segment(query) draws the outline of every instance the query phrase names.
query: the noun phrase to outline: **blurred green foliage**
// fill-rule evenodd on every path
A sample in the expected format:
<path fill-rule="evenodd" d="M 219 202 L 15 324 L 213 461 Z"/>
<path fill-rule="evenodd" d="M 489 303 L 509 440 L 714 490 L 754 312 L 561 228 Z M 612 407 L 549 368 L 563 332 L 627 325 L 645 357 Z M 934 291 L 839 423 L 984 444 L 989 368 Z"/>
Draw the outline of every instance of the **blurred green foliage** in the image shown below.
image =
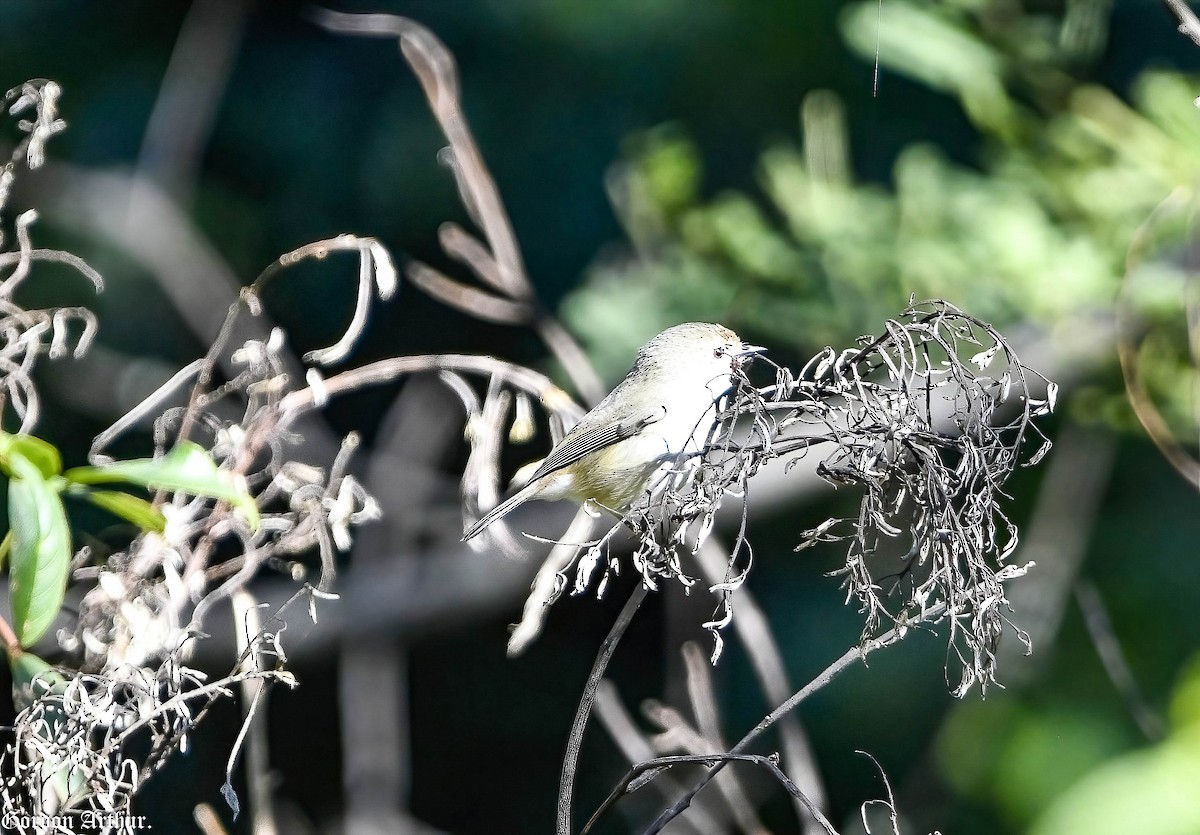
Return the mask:
<path fill-rule="evenodd" d="M 1085 70 L 1102 49 L 1106 5 L 1088 0 L 1070 4 L 1063 14 L 1025 14 L 1005 0 L 968 3 L 868 3 L 847 7 L 841 21 L 847 40 L 864 58 L 896 71 L 955 97 L 983 139 L 974 164 L 954 163 L 935 145 L 914 142 L 897 155 L 889 185 L 858 180 L 851 169 L 845 113 L 838 97 L 820 90 L 807 95 L 801 110 L 803 142 L 775 141 L 758 159 L 762 198 L 731 190 L 704 197 L 702 158 L 682 127 L 666 126 L 635 136 L 611 181 L 617 209 L 634 247 L 633 256 L 601 261 L 563 307 L 569 322 L 594 345 L 609 374 L 619 374 L 633 347 L 649 334 L 684 317 L 723 319 L 734 327 L 808 354 L 827 344 L 842 345 L 898 311 L 910 295 L 946 298 L 1003 328 L 1028 322 L 1064 341 L 1112 307 L 1134 236 L 1173 190 L 1189 189 L 1200 173 L 1200 124 L 1194 102 L 1200 83 L 1177 72 L 1146 71 L 1135 80 L 1129 104 L 1110 90 L 1085 80 Z M 1181 269 L 1167 261 L 1156 261 L 1153 281 L 1137 283 L 1157 304 L 1155 323 L 1181 322 Z M 1173 384 L 1183 368 L 1163 357 L 1149 365 L 1148 379 L 1177 422 L 1191 413 L 1190 394 Z M 1182 230 L 1175 225 L 1167 238 L 1178 242 Z"/>
<path fill-rule="evenodd" d="M 1187 668 L 1172 698 L 1169 715 L 1172 724 L 1165 739 L 1152 747 L 1131 752 L 1115 758 L 1091 772 L 1052 802 L 1029 830 L 1030 835 L 1119 835 L 1133 831 L 1143 835 L 1189 835 L 1200 831 L 1200 805 L 1196 796 L 1196 786 L 1200 784 L 1200 658 L 1195 658 Z"/>

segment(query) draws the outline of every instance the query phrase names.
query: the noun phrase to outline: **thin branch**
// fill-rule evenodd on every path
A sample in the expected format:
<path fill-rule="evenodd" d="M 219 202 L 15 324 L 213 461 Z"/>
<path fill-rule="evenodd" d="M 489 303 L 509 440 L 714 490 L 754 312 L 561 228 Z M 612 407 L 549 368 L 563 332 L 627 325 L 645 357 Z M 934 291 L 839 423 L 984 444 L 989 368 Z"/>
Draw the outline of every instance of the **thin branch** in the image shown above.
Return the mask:
<path fill-rule="evenodd" d="M 332 32 L 377 37 L 392 37 L 398 40 L 402 53 L 418 77 L 434 115 L 450 143 L 455 172 L 468 205 L 485 234 L 500 270 L 504 290 L 516 298 L 531 298 L 531 289 L 510 222 L 496 187 L 462 113 L 456 66 L 452 55 L 442 42 L 427 28 L 416 22 L 399 16 L 380 14 L 354 15 L 316 8 L 313 15 L 318 24 Z"/>
<path fill-rule="evenodd" d="M 686 671 L 686 685 L 698 729 L 695 741 L 704 745 L 688 752 L 694 754 L 704 754 L 727 748 L 722 733 L 718 706 L 712 680 L 711 666 L 706 653 L 693 641 L 684 642 L 682 649 Z M 734 772 L 725 772 L 717 778 L 717 789 L 722 793 L 740 830 L 751 835 L 766 832 L 746 791 Z M 676 717 L 679 721 L 678 727 L 689 730 L 681 715 L 664 707 L 658 714 L 665 721 Z"/>
<path fill-rule="evenodd" d="M 192 4 L 182 23 L 147 124 L 138 157 L 137 177 L 148 176 L 180 203 L 188 202 L 222 97 L 228 83 L 246 22 L 256 4 L 250 0 L 202 0 Z"/>
<path fill-rule="evenodd" d="M 703 755 L 682 755 L 666 756 L 638 764 L 631 769 L 596 812 L 581 831 L 581 835 L 586 835 L 597 820 L 625 794 L 636 790 L 649 781 L 654 779 L 661 770 L 682 764 L 701 764 L 709 766 L 709 771 L 720 770 L 726 764 L 732 762 L 744 762 L 754 764 L 767 769 L 794 798 L 805 803 L 829 835 L 838 835 L 836 829 L 804 795 L 794 783 L 779 767 L 776 758 L 770 756 L 734 753 Z M 642 780 L 636 779 L 644 774 L 648 775 Z"/>
<path fill-rule="evenodd" d="M 68 252 L 49 249 L 29 249 L 23 252 L 0 253 L 0 268 L 15 264 L 20 264 L 23 259 L 29 261 L 43 261 L 63 264 L 70 267 L 90 281 L 97 293 L 104 290 L 104 281 L 101 275 L 82 259 Z"/>
<path fill-rule="evenodd" d="M 556 543 L 540 566 L 530 592 L 523 606 L 521 619 L 510 635 L 506 651 L 509 657 L 518 657 L 540 634 L 551 603 L 559 594 L 559 576 L 575 559 L 576 547 L 570 543 L 581 542 L 589 538 L 595 521 L 586 508 L 580 507 L 560 542 Z M 503 519 L 497 523 L 505 524 Z"/>
<path fill-rule="evenodd" d="M 1142 733 L 1151 741 L 1162 740 L 1164 733 L 1164 724 L 1162 718 L 1149 704 L 1142 693 L 1117 636 L 1102 597 L 1094 584 L 1085 579 L 1079 579 L 1074 586 L 1075 599 L 1082 612 L 1088 633 L 1112 684 L 1124 701 Z"/>
<path fill-rule="evenodd" d="M 528 302 L 510 300 L 451 279 L 437 269 L 418 261 L 408 263 L 405 273 L 409 280 L 428 295 L 452 308 L 462 311 L 476 319 L 510 325 L 529 324 L 534 320 L 535 313 Z"/>
<path fill-rule="evenodd" d="M 1200 19 L 1184 0 L 1163 0 L 1164 4 L 1170 12 L 1174 14 L 1178 21 L 1177 32 L 1186 35 L 1195 45 L 1200 46 Z"/>
<path fill-rule="evenodd" d="M 875 757 L 867 751 L 859 750 L 855 752 L 870 759 L 879 773 L 887 794 L 887 800 L 874 800 L 864 803 L 860 809 L 861 818 L 867 835 L 871 832 L 867 816 L 868 807 L 877 804 L 883 805 L 888 811 L 889 821 L 893 835 L 901 835 L 893 790 L 885 771 Z"/>
<path fill-rule="evenodd" d="M 598 686 L 595 699 L 595 713 L 608 734 L 632 766 L 653 759 L 656 753 L 649 740 L 642 734 L 625 708 L 614 684 L 606 678 Z M 679 825 L 702 835 L 721 835 L 722 829 L 715 815 L 703 806 L 703 799 L 698 799 L 691 813 L 679 818 Z M 683 787 L 668 774 L 664 773 L 652 781 L 661 794 L 664 802 L 669 802 L 682 791 Z"/>
<path fill-rule="evenodd" d="M 484 244 L 456 223 L 448 221 L 440 225 L 438 231 L 439 242 L 447 255 L 467 267 L 485 284 L 498 289 L 503 286 L 495 260 Z"/>
<path fill-rule="evenodd" d="M 1037 563 L 1039 582 L 1014 585 L 1009 598 L 1032 647 L 1052 646 L 1058 633 L 1077 577 L 1086 554 L 1090 535 L 1110 481 L 1116 444 L 1113 433 L 1067 425 L 1055 439 L 1056 453 L 1042 478 L 1029 520 L 1018 565 Z M 1029 656 L 1029 649 L 1020 640 L 1000 644 L 998 665 L 1008 671 L 1008 686 L 1028 680 L 1038 667 L 1031 663 L 1016 663 L 1019 656 Z"/>
<path fill-rule="evenodd" d="M 268 730 L 265 718 L 255 722 L 257 710 L 266 710 L 269 693 L 267 682 L 260 678 L 247 678 L 242 683 L 244 733 L 248 733 L 247 755 L 245 762 L 245 771 L 255 835 L 276 835 L 279 830 L 275 816 L 269 750 Z M 233 593 L 231 601 L 237 639 L 238 656 L 251 652 L 251 644 L 262 631 L 260 612 L 261 607 L 250 592 L 242 588 Z M 230 766 L 234 763 L 237 752 L 236 744 L 230 755 Z"/>
<path fill-rule="evenodd" d="M 704 756 L 724 753 L 725 746 L 709 738 L 693 727 L 679 710 L 650 698 L 642 704 L 643 714 L 663 730 L 654 739 L 655 748 L 660 755 L 682 754 Z M 727 828 L 748 835 L 757 835 L 765 831 L 754 810 L 736 773 L 725 771 L 715 778 L 717 792 L 723 803 L 720 815 L 714 818 Z"/>
<path fill-rule="evenodd" d="M 380 360 L 338 374 L 323 380 L 320 393 L 311 387 L 293 391 L 281 400 L 280 409 L 286 419 L 315 407 L 326 397 L 332 397 L 368 386 L 393 382 L 408 374 L 448 370 L 468 372 L 496 377 L 537 397 L 552 411 L 578 412 L 570 396 L 544 375 L 522 366 L 485 356 L 454 354 L 417 355 Z"/>
<path fill-rule="evenodd" d="M 584 733 L 589 719 L 597 688 L 618 644 L 648 592 L 646 585 L 639 580 L 621 612 L 601 645 L 581 697 L 571 729 L 563 762 L 557 804 L 556 835 L 570 835 L 572 798 L 577 767 Z"/>
<path fill-rule="evenodd" d="M 1129 403 L 1146 432 L 1167 461 L 1194 488 L 1200 489 L 1200 462 L 1177 441 L 1168 424 L 1147 392 L 1138 369 L 1138 350 L 1133 333 L 1133 317 L 1126 296 L 1130 276 L 1138 259 L 1144 257 L 1152 241 L 1155 224 L 1165 215 L 1191 205 L 1191 192 L 1178 187 L 1156 206 L 1152 213 L 1137 229 L 1130 244 L 1115 306 L 1118 356 Z M 1174 11 L 1181 21 L 1180 31 L 1186 33 L 1200 46 L 1200 20 L 1182 0 L 1164 0 L 1167 6 Z"/>
<path fill-rule="evenodd" d="M 1142 427 L 1168 463 L 1193 487 L 1200 489 L 1200 463 L 1174 437 L 1172 431 L 1148 393 L 1138 371 L 1137 349 L 1128 335 L 1126 327 L 1119 328 L 1118 356 L 1125 384 L 1128 401 Z M 1123 321 L 1118 303 L 1118 325 Z"/>
<path fill-rule="evenodd" d="M 793 710 L 814 693 L 822 689 L 847 669 L 856 661 L 861 660 L 874 651 L 896 643 L 904 638 L 912 628 L 931 621 L 945 612 L 947 607 L 945 603 L 938 603 L 904 625 L 899 625 L 873 641 L 849 650 L 761 721 L 736 744 L 728 753 L 739 756 L 760 736 L 781 718 Z M 678 801 L 660 815 L 646 831 L 645 835 L 655 835 L 689 806 L 692 800 L 724 767 L 725 761 L 719 761 L 714 763 Z"/>
<path fill-rule="evenodd" d="M 196 806 L 193 812 L 193 818 L 203 835 L 229 835 L 224 827 L 212 806 L 206 803 L 201 803 Z"/>
<path fill-rule="evenodd" d="M 446 248 L 449 255 L 467 264 L 482 282 L 494 287 L 514 301 L 525 304 L 541 337 L 562 365 L 586 401 L 596 403 L 604 396 L 605 388 L 589 360 L 572 337 L 538 304 L 534 287 L 529 278 L 504 204 L 462 111 L 461 94 L 454 57 L 431 30 L 408 18 L 383 14 L 347 14 L 319 8 L 312 13 L 317 23 L 329 31 L 364 36 L 397 38 L 402 55 L 416 74 L 434 115 L 449 144 L 443 157 L 451 166 L 465 208 L 484 233 L 488 248 L 470 245 L 450 231 L 453 242 Z M 485 295 L 461 286 L 451 291 L 452 280 L 433 282 L 429 272 L 418 277 L 440 292 L 439 298 L 478 305 L 479 309 L 500 312 L 493 298 L 483 305 Z M 509 308 L 492 321 L 516 322 L 516 308 Z"/>
<path fill-rule="evenodd" d="M 777 704 L 785 700 L 792 690 L 788 683 L 787 671 L 778 645 L 773 635 L 766 615 L 748 588 L 744 587 L 738 590 L 736 598 L 737 615 L 733 621 L 733 627 L 747 655 L 768 704 Z M 826 801 L 819 768 L 803 729 L 795 715 L 790 714 L 781 718 L 778 729 L 784 762 L 788 772 L 818 808 L 824 808 Z M 698 561 L 706 581 L 710 586 L 723 581 L 729 560 L 727 549 L 711 536 L 698 551 Z M 815 835 L 817 823 L 803 804 L 797 803 L 796 810 L 804 831 L 810 835 Z"/>

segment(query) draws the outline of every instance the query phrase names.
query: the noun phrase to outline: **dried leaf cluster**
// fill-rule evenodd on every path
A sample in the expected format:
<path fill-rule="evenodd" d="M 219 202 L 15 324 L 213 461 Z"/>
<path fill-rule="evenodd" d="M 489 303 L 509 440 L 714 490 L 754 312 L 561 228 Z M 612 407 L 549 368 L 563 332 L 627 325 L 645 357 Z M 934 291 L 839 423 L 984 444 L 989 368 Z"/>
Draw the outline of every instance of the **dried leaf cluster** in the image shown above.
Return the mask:
<path fill-rule="evenodd" d="M 363 329 L 372 294 L 385 298 L 395 289 L 395 273 L 386 252 L 375 241 L 343 236 L 285 254 L 242 294 L 207 356 L 188 365 L 93 441 L 90 478 L 120 478 L 153 488 L 152 504 L 127 494 L 102 494 L 96 503 L 131 519 L 144 519 L 143 530 L 113 553 L 98 554 L 84 546 L 70 559 L 71 578 L 83 591 L 72 625 L 57 631 L 58 645 L 73 669 L 55 669 L 9 641 L 10 662 L 23 687 L 24 704 L 4 745 L 0 808 L 18 815 L 41 815 L 32 831 L 72 831 L 81 816 L 105 822 L 100 831 L 125 831 L 131 796 L 174 752 L 182 750 L 210 704 L 248 682 L 293 684 L 279 640 L 282 620 L 247 636 L 248 646 L 228 675 L 213 681 L 186 664 L 214 606 L 239 592 L 264 567 L 292 576 L 310 601 L 325 594 L 303 582 L 310 571 L 303 556 L 315 550 L 320 556 L 320 588 L 330 586 L 337 552 L 351 547 L 353 527 L 377 517 L 380 509 L 348 468 L 358 438 L 348 435 L 335 459 L 324 467 L 302 460 L 295 423 L 345 385 L 324 381 L 315 367 L 297 367 L 281 330 L 259 327 L 265 337 L 230 342 L 244 320 L 263 316 L 258 293 L 280 270 L 301 260 L 346 250 L 359 254 L 360 297 L 352 323 L 339 343 L 304 357 L 311 364 L 342 360 Z M 15 418 L 22 434 L 34 430 L 38 417 L 38 394 L 31 375 L 40 357 L 83 356 L 96 333 L 96 317 L 85 307 L 24 311 L 11 296 L 39 262 L 55 262 L 77 270 L 99 290 L 104 286 L 97 272 L 70 253 L 34 248 L 29 232 L 36 215 L 31 209 L 15 219 L 15 250 L 0 253 L 0 411 Z M 58 85 L 32 81 L 8 93 L 8 108 L 23 136 L 0 174 L 0 211 L 20 166 L 35 168 L 42 163 L 45 140 L 65 127 L 57 117 Z M 126 431 L 150 426 L 155 447 L 153 459 L 114 462 L 106 451 Z M 35 438 L 25 448 L 49 450 L 60 467 L 54 448 Z"/>
<path fill-rule="evenodd" d="M 703 545 L 727 495 L 740 504 L 742 522 L 732 544 L 726 579 L 710 587 L 722 600 L 714 619 L 706 624 L 715 637 L 714 662 L 722 647 L 720 631 L 733 617 L 732 595 L 743 583 L 754 560 L 745 524 L 751 478 L 767 463 L 778 458 L 789 468 L 808 455 L 820 455 L 817 473 L 836 488 L 862 491 L 857 516 L 830 518 L 802 532 L 798 551 L 823 543 L 846 543 L 846 565 L 834 573 L 865 616 L 862 641 L 869 643 L 882 627 L 922 620 L 933 606 L 944 603 L 951 650 L 961 673 L 954 693 L 995 681 L 995 647 L 1008 617 L 1004 583 L 1030 568 L 1010 563 L 1018 532 L 1004 509 L 1006 481 L 1018 466 L 1037 464 L 1050 445 L 1034 420 L 1054 409 L 1055 386 L 1024 366 L 998 331 L 941 300 L 914 304 L 885 326 L 883 334 L 839 352 L 828 348 L 795 373 L 775 365 L 776 383 L 758 388 L 744 375 L 725 397 L 703 454 L 681 455 L 654 479 L 642 497 L 598 538 L 574 545 L 574 557 L 560 570 L 552 599 L 566 590 L 578 595 L 590 588 L 600 566 L 599 595 L 627 558 L 652 590 L 665 580 L 693 586 L 691 559 Z M 499 446 L 475 447 L 475 454 L 499 458 Z"/>

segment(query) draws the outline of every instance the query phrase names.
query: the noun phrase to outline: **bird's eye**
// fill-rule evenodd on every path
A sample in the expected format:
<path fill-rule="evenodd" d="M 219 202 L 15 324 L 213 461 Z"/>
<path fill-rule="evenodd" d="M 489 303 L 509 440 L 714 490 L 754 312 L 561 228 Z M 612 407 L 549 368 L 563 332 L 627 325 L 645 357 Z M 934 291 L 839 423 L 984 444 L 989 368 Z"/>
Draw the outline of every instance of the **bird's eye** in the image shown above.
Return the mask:
<path fill-rule="evenodd" d="M 724 348 L 716 348 L 713 353 L 715 358 L 720 358 L 724 353 Z"/>

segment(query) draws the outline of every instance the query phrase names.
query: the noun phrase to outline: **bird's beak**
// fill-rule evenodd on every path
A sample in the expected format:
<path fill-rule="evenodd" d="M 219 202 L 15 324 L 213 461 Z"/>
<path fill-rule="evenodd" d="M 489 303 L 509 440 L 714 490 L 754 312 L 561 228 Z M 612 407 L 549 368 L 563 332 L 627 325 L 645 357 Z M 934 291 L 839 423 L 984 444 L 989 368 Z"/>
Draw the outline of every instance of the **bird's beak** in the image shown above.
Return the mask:
<path fill-rule="evenodd" d="M 740 349 L 732 353 L 733 364 L 735 368 L 740 369 L 766 350 L 765 347 L 743 344 Z"/>

